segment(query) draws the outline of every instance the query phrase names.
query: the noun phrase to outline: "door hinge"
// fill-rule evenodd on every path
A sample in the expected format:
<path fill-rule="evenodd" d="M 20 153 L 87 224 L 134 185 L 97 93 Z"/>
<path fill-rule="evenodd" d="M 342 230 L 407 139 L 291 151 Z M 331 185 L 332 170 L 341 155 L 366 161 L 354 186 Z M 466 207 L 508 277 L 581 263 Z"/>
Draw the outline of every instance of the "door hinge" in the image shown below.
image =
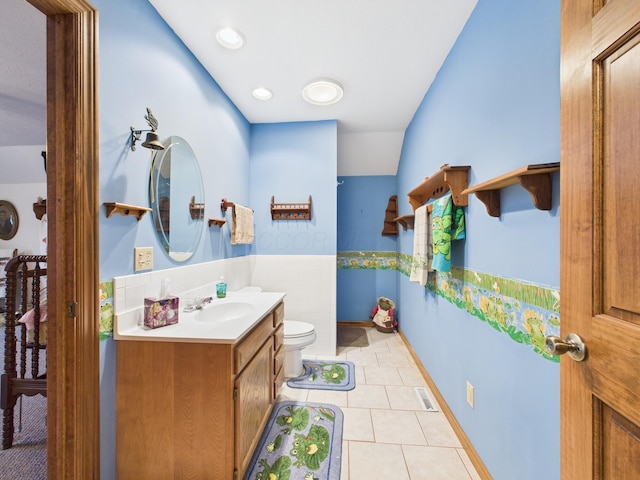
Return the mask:
<path fill-rule="evenodd" d="M 67 303 L 67 317 L 76 317 L 77 304 L 78 303 L 74 301 L 70 301 L 68 302 Z"/>
<path fill-rule="evenodd" d="M 234 400 L 238 399 L 239 393 L 238 388 L 234 388 L 233 393 L 233 398 Z"/>
<path fill-rule="evenodd" d="M 238 471 L 234 469 L 233 476 L 233 480 L 237 480 L 238 476 Z"/>

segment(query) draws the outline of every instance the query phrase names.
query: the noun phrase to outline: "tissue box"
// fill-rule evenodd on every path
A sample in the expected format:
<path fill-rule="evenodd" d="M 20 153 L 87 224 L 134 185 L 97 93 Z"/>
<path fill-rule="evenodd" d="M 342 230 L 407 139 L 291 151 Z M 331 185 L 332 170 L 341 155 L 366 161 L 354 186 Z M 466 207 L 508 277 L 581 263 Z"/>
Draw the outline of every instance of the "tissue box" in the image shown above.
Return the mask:
<path fill-rule="evenodd" d="M 170 325 L 178 323 L 179 313 L 179 298 L 171 296 L 163 299 L 145 298 L 144 303 L 144 326 L 151 328 L 156 328 Z"/>

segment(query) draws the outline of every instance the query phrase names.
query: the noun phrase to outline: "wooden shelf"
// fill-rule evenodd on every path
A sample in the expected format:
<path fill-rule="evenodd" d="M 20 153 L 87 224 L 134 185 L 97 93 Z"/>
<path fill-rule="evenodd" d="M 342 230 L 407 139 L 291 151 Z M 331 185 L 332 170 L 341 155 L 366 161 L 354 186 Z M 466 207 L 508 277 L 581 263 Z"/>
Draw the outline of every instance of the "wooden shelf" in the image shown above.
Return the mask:
<path fill-rule="evenodd" d="M 466 206 L 468 203 L 468 196 L 462 191 L 468 187 L 468 172 L 471 166 L 450 166 L 447 163 L 440 168 L 440 170 L 430 177 L 426 177 L 423 182 L 408 193 L 409 201 L 414 211 L 429 200 L 433 198 L 438 198 L 451 191 L 453 203 L 458 206 Z"/>
<path fill-rule="evenodd" d="M 205 203 L 199 203 L 195 202 L 195 196 L 192 196 L 190 201 L 189 208 L 190 215 L 193 220 L 203 219 L 204 215 Z"/>
<path fill-rule="evenodd" d="M 541 210 L 550 210 L 552 201 L 551 195 L 552 191 L 552 186 L 551 173 L 560 169 L 559 161 L 554 163 L 536 164 L 528 165 L 469 188 L 465 189 L 462 193 L 467 194 L 474 193 L 478 199 L 484 203 L 489 215 L 495 217 L 499 217 L 501 213 L 500 196 L 500 190 L 507 187 L 515 184 L 519 184 L 529 192 L 532 198 L 534 206 Z"/>
<path fill-rule="evenodd" d="M 415 215 L 411 214 L 410 215 L 406 215 L 400 216 L 394 219 L 394 221 L 398 224 L 402 226 L 404 231 L 415 228 L 414 227 L 414 223 Z"/>
<path fill-rule="evenodd" d="M 44 215 L 46 212 L 46 204 L 47 200 L 46 199 L 38 198 L 37 202 L 33 203 L 33 210 L 35 215 L 38 220 L 41 220 Z"/>
<path fill-rule="evenodd" d="M 388 199 L 388 204 L 385 211 L 385 217 L 384 221 L 383 228 L 381 235 L 386 236 L 392 236 L 398 234 L 398 227 L 395 219 L 397 215 L 397 195 L 393 195 Z"/>
<path fill-rule="evenodd" d="M 274 203 L 274 196 L 271 197 L 271 210 L 272 220 L 311 220 L 311 203 L 312 199 L 310 194 L 307 203 Z"/>
<path fill-rule="evenodd" d="M 106 214 L 107 218 L 111 217 L 115 213 L 125 216 L 131 215 L 136 216 L 138 221 L 149 211 L 151 211 L 151 208 L 137 206 L 124 204 L 115 202 L 104 202 L 106 209 Z"/>
<path fill-rule="evenodd" d="M 208 226 L 210 227 L 214 226 L 214 225 L 218 227 L 222 227 L 227 221 L 223 219 L 213 218 L 209 218 L 208 222 Z"/>

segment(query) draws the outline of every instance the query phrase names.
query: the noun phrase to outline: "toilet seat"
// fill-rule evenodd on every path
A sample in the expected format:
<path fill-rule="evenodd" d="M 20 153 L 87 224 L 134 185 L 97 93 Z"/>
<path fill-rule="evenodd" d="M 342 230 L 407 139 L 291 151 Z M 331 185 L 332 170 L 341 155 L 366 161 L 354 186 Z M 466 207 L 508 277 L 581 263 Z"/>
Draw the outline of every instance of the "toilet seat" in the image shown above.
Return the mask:
<path fill-rule="evenodd" d="M 312 324 L 306 322 L 296 321 L 290 321 L 284 320 L 284 338 L 297 338 L 304 337 L 310 335 L 314 332 L 315 328 Z"/>

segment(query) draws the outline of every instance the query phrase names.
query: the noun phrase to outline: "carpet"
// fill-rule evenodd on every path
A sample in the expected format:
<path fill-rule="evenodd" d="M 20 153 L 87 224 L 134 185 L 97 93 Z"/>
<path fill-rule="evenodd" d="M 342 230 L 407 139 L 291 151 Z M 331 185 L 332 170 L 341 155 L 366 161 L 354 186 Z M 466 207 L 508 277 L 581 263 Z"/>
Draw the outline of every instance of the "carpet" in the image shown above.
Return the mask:
<path fill-rule="evenodd" d="M 339 480 L 341 471 L 343 412 L 336 405 L 287 401 L 276 403 L 243 478 L 245 480 L 266 480 L 274 478 L 285 480 Z"/>
<path fill-rule="evenodd" d="M 294 388 L 333 390 L 345 391 L 355 389 L 355 367 L 352 362 L 344 361 L 327 361 L 303 360 L 304 372 L 300 377 L 292 378 L 287 381 L 288 386 Z"/>
<path fill-rule="evenodd" d="M 5 480 L 47 480 L 47 399 L 41 395 L 30 396 L 23 396 L 18 402 L 14 409 L 14 436 L 13 447 L 7 450 L 0 450 L 0 479 Z M 5 328 L 0 328 L 0 371 L 3 370 Z M 46 360 L 46 350 L 41 350 L 40 355 L 40 363 L 44 367 Z M 27 355 L 27 361 L 30 362 L 30 350 Z M 22 402 L 22 412 L 20 412 L 20 402 Z M 0 415 L 4 411 L 0 409 Z"/>
<path fill-rule="evenodd" d="M 342 347 L 365 347 L 369 346 L 366 328 L 360 327 L 337 327 L 337 346 Z"/>

